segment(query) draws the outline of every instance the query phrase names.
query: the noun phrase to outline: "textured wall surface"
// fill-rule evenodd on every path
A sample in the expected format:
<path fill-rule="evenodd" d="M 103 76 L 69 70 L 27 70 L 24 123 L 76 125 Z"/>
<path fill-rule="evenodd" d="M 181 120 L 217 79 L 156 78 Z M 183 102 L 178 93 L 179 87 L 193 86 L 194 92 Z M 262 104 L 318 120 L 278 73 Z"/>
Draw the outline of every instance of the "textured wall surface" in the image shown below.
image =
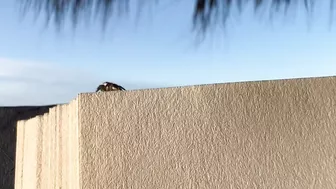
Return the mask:
<path fill-rule="evenodd" d="M 17 168 L 22 174 L 17 174 L 16 187 L 23 188 L 35 187 L 45 178 L 49 184 L 47 188 L 59 188 L 62 182 L 62 188 L 104 189 L 117 188 L 155 189 L 160 188 L 247 188 L 288 188 L 305 189 L 310 188 L 331 189 L 336 187 L 336 77 L 233 83 L 133 91 L 80 94 L 76 101 L 69 104 L 73 107 L 60 106 L 51 110 L 50 115 L 18 123 L 18 152 L 17 163 L 24 166 Z M 49 165 L 42 165 L 41 157 L 49 161 Z M 33 155 L 27 159 L 27 148 Z M 26 138 L 29 126 L 29 135 L 38 137 Z M 25 171 L 34 167 L 38 167 L 33 171 Z M 51 136 L 43 136 L 45 131 Z M 29 178 L 29 174 L 36 175 Z"/>
<path fill-rule="evenodd" d="M 0 189 L 14 189 L 14 178 L 15 162 L 16 140 L 16 124 L 18 120 L 23 120 L 27 119 L 43 114 L 49 110 L 53 105 L 48 106 L 31 107 L 0 107 Z"/>
<path fill-rule="evenodd" d="M 53 188 L 57 189 L 74 188 L 78 188 L 78 165 L 78 135 L 77 128 L 78 114 L 77 109 L 78 105 L 76 99 L 67 105 L 58 105 L 50 109 L 49 112 L 43 115 L 32 118 L 33 119 L 19 121 L 17 125 L 17 138 L 15 179 L 15 189 L 40 189 Z"/>

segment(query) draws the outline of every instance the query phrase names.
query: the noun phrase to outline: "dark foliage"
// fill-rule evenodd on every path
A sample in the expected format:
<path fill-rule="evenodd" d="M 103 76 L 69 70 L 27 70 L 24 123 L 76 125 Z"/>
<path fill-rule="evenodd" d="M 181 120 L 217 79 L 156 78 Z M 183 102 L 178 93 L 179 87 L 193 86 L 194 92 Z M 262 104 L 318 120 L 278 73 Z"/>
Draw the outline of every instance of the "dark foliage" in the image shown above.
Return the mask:
<path fill-rule="evenodd" d="M 47 21 L 53 20 L 56 25 L 60 26 L 64 19 L 69 15 L 75 27 L 80 17 L 85 21 L 88 20 L 92 13 L 102 16 L 102 22 L 104 27 L 108 21 L 115 13 L 120 14 L 128 11 L 130 0 L 19 0 L 25 11 L 32 8 L 39 14 L 42 10 L 46 15 Z M 310 12 L 314 6 L 316 2 L 320 3 L 322 1 L 312 0 L 195 0 L 194 7 L 193 21 L 194 29 L 204 33 L 208 28 L 219 20 L 224 24 L 230 14 L 230 10 L 234 7 L 240 10 L 248 3 L 253 3 L 255 10 L 258 10 L 261 6 L 266 6 L 271 9 L 272 12 L 277 12 L 281 8 L 287 9 L 290 6 L 294 6 L 300 3 L 304 6 L 307 12 Z M 137 2 L 140 6 L 146 3 L 155 3 L 160 0 L 138 0 Z M 333 8 L 333 0 L 330 0 L 330 7 Z"/>

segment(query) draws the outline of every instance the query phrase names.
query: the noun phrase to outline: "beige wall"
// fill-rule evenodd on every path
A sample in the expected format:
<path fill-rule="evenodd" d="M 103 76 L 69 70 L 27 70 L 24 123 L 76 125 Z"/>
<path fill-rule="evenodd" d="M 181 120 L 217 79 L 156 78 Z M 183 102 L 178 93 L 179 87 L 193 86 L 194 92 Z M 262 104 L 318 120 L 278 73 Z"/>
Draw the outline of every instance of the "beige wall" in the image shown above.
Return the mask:
<path fill-rule="evenodd" d="M 161 188 L 310 188 L 336 188 L 336 77 L 318 78 L 220 84 L 148 90 L 82 94 L 68 105 L 63 105 L 52 109 L 47 115 L 18 123 L 17 163 L 16 176 L 16 188 L 83 188 L 87 189 L 130 188 L 156 189 Z"/>
<path fill-rule="evenodd" d="M 31 106 L 9 107 L 0 107 L 0 189 L 14 189 L 14 179 L 15 161 L 16 133 L 16 126 L 18 120 L 23 120 L 27 119 L 43 114 L 49 110 L 53 105 L 49 106 Z"/>

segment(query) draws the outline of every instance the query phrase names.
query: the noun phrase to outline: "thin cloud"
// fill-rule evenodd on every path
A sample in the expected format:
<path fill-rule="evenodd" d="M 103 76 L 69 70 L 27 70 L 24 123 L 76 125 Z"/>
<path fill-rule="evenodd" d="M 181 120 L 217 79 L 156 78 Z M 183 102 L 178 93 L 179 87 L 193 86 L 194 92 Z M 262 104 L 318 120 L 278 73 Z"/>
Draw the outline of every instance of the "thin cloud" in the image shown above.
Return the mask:
<path fill-rule="evenodd" d="M 76 97 L 78 93 L 94 92 L 98 84 L 105 81 L 111 81 L 120 84 L 128 90 L 150 88 L 157 88 L 165 86 L 157 84 L 137 81 L 138 82 L 117 78 L 113 79 L 93 71 L 75 67 L 54 64 L 52 63 L 43 63 L 0 58 L 0 106 L 15 106 L 38 105 L 44 105 L 60 103 L 67 103 Z"/>
<path fill-rule="evenodd" d="M 29 105 L 38 105 L 60 103 L 64 103 L 69 101 L 75 97 L 79 93 L 93 86 L 96 81 L 94 74 L 91 73 L 85 70 L 77 69 L 69 67 L 63 67 L 50 63 L 40 63 L 25 61 L 15 60 L 0 58 L 0 106 Z"/>

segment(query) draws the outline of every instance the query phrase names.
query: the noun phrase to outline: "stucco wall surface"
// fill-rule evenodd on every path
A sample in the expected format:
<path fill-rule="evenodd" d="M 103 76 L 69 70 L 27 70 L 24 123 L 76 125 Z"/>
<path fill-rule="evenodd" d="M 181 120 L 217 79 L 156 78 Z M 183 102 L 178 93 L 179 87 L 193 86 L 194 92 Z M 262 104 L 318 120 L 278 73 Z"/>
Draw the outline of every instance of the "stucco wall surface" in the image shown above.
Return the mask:
<path fill-rule="evenodd" d="M 49 108 L 53 107 L 55 105 L 49 105 L 47 106 L 28 106 L 0 107 L 0 189 L 14 189 L 15 163 L 16 139 L 16 129 L 17 121 L 22 120 L 28 119 L 48 112 Z"/>
<path fill-rule="evenodd" d="M 77 130 L 78 126 L 78 114 L 77 109 L 78 105 L 75 99 L 71 103 L 63 105 L 58 105 L 49 109 L 49 112 L 31 119 L 18 121 L 17 126 L 16 160 L 15 177 L 15 189 L 55 189 L 78 188 L 78 173 L 74 171 L 78 170 L 78 143 L 78 134 Z"/>
<path fill-rule="evenodd" d="M 44 120 L 41 117 L 18 123 L 18 147 L 22 150 L 17 152 L 17 163 L 23 164 L 17 176 L 16 188 L 27 188 L 39 185 L 45 178 L 49 184 L 47 188 L 58 188 L 56 183 L 73 183 L 72 187 L 61 187 L 90 189 L 129 188 L 145 189 L 170 188 L 216 188 L 220 189 L 229 188 L 262 188 L 331 189 L 336 187 L 336 77 L 315 78 L 219 84 L 147 90 L 80 94 L 77 99 L 68 106 L 54 108 Z M 49 162 L 48 166 L 41 165 L 41 148 L 43 157 Z M 27 158 L 27 148 L 34 156 Z M 34 137 L 27 139 L 27 132 Z M 28 173 L 36 176 L 28 178 Z M 44 137 L 44 132 L 50 134 Z"/>

